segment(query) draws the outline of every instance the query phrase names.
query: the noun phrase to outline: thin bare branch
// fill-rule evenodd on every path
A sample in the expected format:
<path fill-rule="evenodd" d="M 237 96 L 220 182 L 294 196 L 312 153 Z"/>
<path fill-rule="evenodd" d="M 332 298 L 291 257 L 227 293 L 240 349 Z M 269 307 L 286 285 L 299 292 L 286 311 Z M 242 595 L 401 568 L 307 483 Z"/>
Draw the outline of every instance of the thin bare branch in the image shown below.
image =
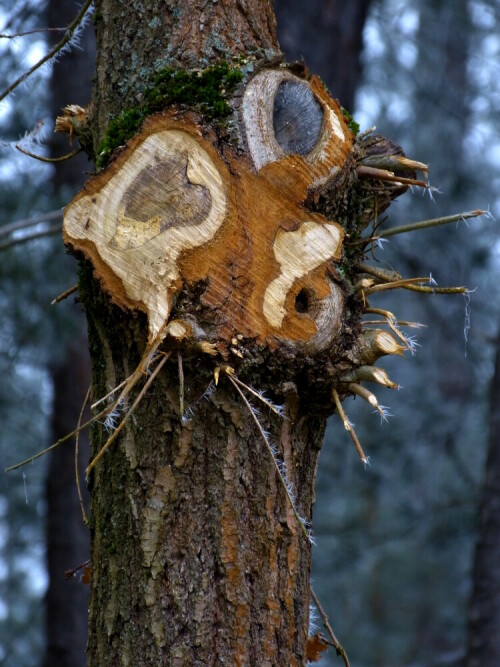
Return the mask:
<path fill-rule="evenodd" d="M 464 286 L 452 287 L 436 287 L 434 286 L 430 287 L 418 285 L 412 285 L 408 284 L 406 285 L 402 285 L 402 288 L 412 291 L 428 294 L 465 294 L 469 292 L 468 288 Z"/>
<path fill-rule="evenodd" d="M 366 465 L 369 461 L 364 452 L 357 436 L 353 428 L 353 427 L 343 409 L 337 390 L 333 388 L 332 394 L 339 416 L 343 423 L 345 429 L 349 434 L 354 444 L 360 458 L 362 462 Z"/>
<path fill-rule="evenodd" d="M 375 277 L 384 282 L 391 282 L 402 279 L 402 275 L 398 272 L 392 270 L 388 270 L 377 267 L 363 263 L 359 263 L 356 267 L 357 270 L 363 273 L 367 273 Z"/>
<path fill-rule="evenodd" d="M 62 211 L 59 209 L 32 217 L 12 222 L 4 225 L 0 227 L 0 237 L 5 236 L 15 231 L 39 224 L 43 222 L 50 222 L 56 220 L 62 219 Z"/>
<path fill-rule="evenodd" d="M 386 238 L 398 234 L 405 233 L 447 224 L 481 216 L 488 212 L 484 210 L 478 209 L 473 211 L 464 212 L 453 215 L 431 219 L 392 228 L 385 230 L 378 234 L 378 238 Z"/>
<path fill-rule="evenodd" d="M 429 277 L 419 277 L 397 280 L 390 282 L 385 282 L 385 283 L 367 287 L 364 291 L 365 296 L 368 296 L 374 293 L 395 289 L 404 288 L 414 286 L 415 283 L 429 282 Z"/>
<path fill-rule="evenodd" d="M 351 667 L 345 650 L 338 640 L 332 628 L 327 615 L 322 606 L 311 585 L 310 590 L 311 596 L 318 611 L 322 619 L 324 625 L 332 641 L 332 644 L 336 651 L 338 656 L 339 654 L 344 660 L 345 667 Z"/>
<path fill-rule="evenodd" d="M 395 174 L 390 171 L 373 167 L 365 166 L 362 165 L 357 167 L 358 176 L 363 179 L 378 180 L 386 182 L 393 182 L 397 184 L 413 185 L 428 189 L 430 188 L 429 184 L 425 181 L 417 179 L 403 177 Z"/>
<path fill-rule="evenodd" d="M 65 579 L 69 579 L 71 578 L 79 571 L 90 565 L 91 561 L 92 560 L 88 559 L 76 567 L 65 571 L 64 574 Z"/>
<path fill-rule="evenodd" d="M 78 284 L 75 284 L 70 288 L 65 291 L 59 295 L 51 301 L 51 305 L 54 305 L 69 297 L 70 296 L 78 290 Z"/>
<path fill-rule="evenodd" d="M 0 244 L 0 251 L 9 248 L 13 246 L 18 245 L 40 238 L 56 234 L 61 232 L 61 224 L 57 223 L 48 227 L 44 230 L 37 232 L 32 233 L 22 237 L 11 239 Z"/>
<path fill-rule="evenodd" d="M 104 445 L 90 463 L 86 470 L 87 478 L 91 471 L 109 448 L 123 428 L 126 423 L 139 404 L 150 386 L 170 356 L 170 353 L 166 353 L 158 365 L 151 374 L 141 390 L 133 404 L 124 416 L 121 422 L 113 432 Z"/>
<path fill-rule="evenodd" d="M 93 0 L 86 0 L 75 18 L 67 27 L 63 38 L 42 58 L 28 70 L 19 77 L 0 94 L 0 101 L 4 99 L 14 90 L 45 63 L 52 59 L 64 46 L 70 42 L 74 35 L 76 29 L 77 29 L 91 5 Z"/>
<path fill-rule="evenodd" d="M 91 392 L 91 386 L 89 385 L 79 416 L 75 441 L 75 456 L 74 460 L 76 485 L 84 524 L 88 526 L 88 519 L 85 508 L 81 488 L 78 465 L 79 453 L 79 443 L 80 429 L 85 409 L 89 401 Z"/>
<path fill-rule="evenodd" d="M 275 405 L 263 395 L 263 393 L 258 391 L 254 389 L 250 386 L 244 383 L 240 380 L 234 374 L 230 374 L 233 380 L 252 394 L 260 401 L 276 414 L 281 417 L 286 419 L 283 407 Z"/>
<path fill-rule="evenodd" d="M 27 31 L 16 33 L 9 33 L 11 34 L 4 33 L 0 33 L 0 39 L 13 39 L 30 35 L 39 33 L 54 32 L 63 32 L 67 30 L 67 28 L 54 28 L 46 27 L 44 28 L 38 28 Z"/>
<path fill-rule="evenodd" d="M 70 159 L 74 157 L 81 152 L 82 148 L 80 147 L 62 156 L 56 157 L 47 157 L 35 154 L 23 149 L 20 145 L 16 144 L 16 149 L 25 155 L 32 158 L 45 163 L 59 163 Z"/>
<path fill-rule="evenodd" d="M 257 427 L 262 438 L 270 454 L 279 479 L 285 491 L 292 512 L 301 530 L 308 542 L 312 542 L 312 538 L 309 532 L 304 519 L 300 515 L 295 505 L 295 501 L 292 495 L 291 485 L 286 478 L 283 470 L 276 457 L 276 453 L 265 431 L 259 421 L 252 406 L 236 382 L 232 374 L 225 374 L 237 391 L 244 403 Z"/>

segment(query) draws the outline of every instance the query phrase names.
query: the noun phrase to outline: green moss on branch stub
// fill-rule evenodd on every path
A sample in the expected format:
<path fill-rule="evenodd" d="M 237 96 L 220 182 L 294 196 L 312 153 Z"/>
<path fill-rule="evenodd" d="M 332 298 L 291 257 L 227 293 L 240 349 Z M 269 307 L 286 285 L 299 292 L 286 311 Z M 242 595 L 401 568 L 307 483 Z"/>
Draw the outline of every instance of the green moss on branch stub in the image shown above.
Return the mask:
<path fill-rule="evenodd" d="M 230 67 L 225 61 L 199 71 L 175 70 L 167 67 L 156 74 L 150 86 L 144 91 L 141 102 L 135 106 L 125 109 L 109 123 L 105 137 L 98 146 L 96 166 L 100 169 L 106 166 L 113 152 L 136 134 L 147 116 L 173 105 L 183 106 L 200 112 L 209 120 L 225 118 L 232 112 L 227 99 L 244 77 L 240 69 Z"/>
<path fill-rule="evenodd" d="M 358 135 L 360 128 L 359 124 L 354 120 L 353 116 L 346 108 L 342 106 L 341 109 L 342 113 L 344 116 L 347 122 L 349 128 L 353 133 L 356 137 Z"/>

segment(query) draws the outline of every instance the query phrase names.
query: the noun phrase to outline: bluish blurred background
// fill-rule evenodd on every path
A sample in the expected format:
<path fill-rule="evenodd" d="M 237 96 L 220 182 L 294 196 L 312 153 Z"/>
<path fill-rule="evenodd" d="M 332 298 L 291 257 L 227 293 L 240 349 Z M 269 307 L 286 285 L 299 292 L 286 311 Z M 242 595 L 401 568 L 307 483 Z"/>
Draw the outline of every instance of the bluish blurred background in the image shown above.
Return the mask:
<path fill-rule="evenodd" d="M 313 584 L 354 667 L 431 667 L 440 665 L 496 667 L 496 662 L 474 662 L 474 643 L 480 640 L 485 589 L 492 604 L 500 605 L 500 586 L 484 563 L 500 563 L 500 531 L 495 531 L 490 510 L 500 499 L 497 414 L 500 373 L 498 368 L 500 248 L 495 219 L 487 217 L 391 238 L 377 254 L 380 268 L 395 268 L 407 277 L 431 274 L 440 286 L 465 285 L 472 290 L 468 297 L 387 293 L 372 299 L 372 304 L 428 326 L 417 330 L 416 355 L 380 361 L 401 391 L 379 390 L 378 397 L 393 415 L 386 424 L 358 399 L 343 404 L 372 463 L 365 470 L 337 417 L 331 418 L 319 464 L 314 522 Z M 371 127 L 398 142 L 410 157 L 430 164 L 430 181 L 440 192 L 431 197 L 410 191 L 391 206 L 385 227 L 483 208 L 500 220 L 500 4 L 497 0 L 409 1 L 401 0 L 275 0 L 280 43 L 289 60 L 303 59 L 358 121 L 362 131 Z M 32 76 L 0 104 L 0 417 L 1 469 L 32 454 L 74 428 L 89 381 L 84 317 L 73 297 L 52 307 L 51 300 L 76 282 L 76 262 L 66 256 L 60 233 L 61 209 L 81 186 L 92 166 L 82 157 L 55 166 L 21 155 L 14 144 L 41 155 L 61 155 L 72 150 L 66 140 L 51 134 L 55 117 L 66 103 L 86 104 L 90 101 L 94 42 L 90 17 L 75 46 Z M 87 591 L 77 575 L 66 582 L 64 572 L 83 564 L 88 556 L 87 530 L 83 524 L 74 477 L 74 444 L 70 443 L 21 470 L 0 474 L 0 666 L 84 667 Z M 39 28 L 68 26 L 79 6 L 62 0 L 0 1 L 0 88 L 4 89 L 62 38 L 64 30 L 31 32 Z M 342 664 L 331 650 L 319 665 Z"/>

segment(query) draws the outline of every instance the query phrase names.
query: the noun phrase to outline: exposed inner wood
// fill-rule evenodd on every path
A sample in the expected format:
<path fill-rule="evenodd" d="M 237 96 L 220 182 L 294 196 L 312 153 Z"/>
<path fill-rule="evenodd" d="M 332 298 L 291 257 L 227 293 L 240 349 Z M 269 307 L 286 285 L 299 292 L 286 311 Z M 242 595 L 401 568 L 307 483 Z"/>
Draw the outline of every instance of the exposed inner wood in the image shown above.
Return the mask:
<path fill-rule="evenodd" d="M 343 165 L 352 147 L 352 136 L 337 105 L 316 79 L 308 83 L 282 70 L 264 70 L 247 85 L 241 113 L 250 156 L 238 155 L 226 145 L 222 155 L 214 147 L 217 138 L 192 114 L 163 114 L 152 117 L 107 170 L 91 180 L 66 210 L 64 220 L 65 241 L 89 257 L 102 284 L 118 305 L 147 313 L 151 340 L 164 333 L 176 296 L 184 285 L 205 282 L 202 304 L 213 310 L 212 338 L 228 345 L 234 335 L 240 334 L 274 347 L 280 339 L 324 348 L 338 332 L 342 315 L 343 298 L 327 267 L 340 258 L 344 230 L 339 225 L 304 207 L 309 188 L 328 182 Z M 321 114 L 321 126 L 313 129 L 312 149 L 306 155 L 287 154 L 274 136 L 273 113 L 276 92 L 283 85 L 287 97 L 306 99 L 305 114 L 313 104 L 313 115 Z M 303 131 L 308 120 L 297 120 L 293 112 L 280 116 L 292 124 L 291 133 Z M 300 291 L 309 296 L 300 308 L 295 306 Z"/>
<path fill-rule="evenodd" d="M 342 233 L 338 226 L 331 224 L 321 224 L 311 221 L 306 221 L 295 231 L 286 231 L 278 229 L 273 245 L 274 255 L 280 266 L 280 274 L 267 287 L 264 296 L 263 309 L 264 315 L 270 324 L 279 329 L 286 315 L 285 303 L 288 293 L 296 279 L 303 277 L 326 261 L 335 258 L 338 249 L 341 245 Z M 302 312 L 307 312 L 306 306 Z"/>
<path fill-rule="evenodd" d="M 112 169 L 89 183 L 84 191 L 69 205 L 64 218 L 65 240 L 89 255 L 105 288 L 119 305 L 144 309 L 148 316 L 151 339 L 156 336 L 168 320 L 174 292 L 182 285 L 177 259 L 185 251 L 210 240 L 225 219 L 227 207 L 224 183 L 211 156 L 191 134 L 177 129 L 168 129 L 146 136 Z"/>
<path fill-rule="evenodd" d="M 273 127 L 275 138 L 286 154 L 295 153 L 301 155 L 305 155 L 311 152 L 319 139 L 323 121 L 323 110 L 306 81 L 296 81 L 288 79 L 279 84 L 274 100 L 273 113 Z"/>

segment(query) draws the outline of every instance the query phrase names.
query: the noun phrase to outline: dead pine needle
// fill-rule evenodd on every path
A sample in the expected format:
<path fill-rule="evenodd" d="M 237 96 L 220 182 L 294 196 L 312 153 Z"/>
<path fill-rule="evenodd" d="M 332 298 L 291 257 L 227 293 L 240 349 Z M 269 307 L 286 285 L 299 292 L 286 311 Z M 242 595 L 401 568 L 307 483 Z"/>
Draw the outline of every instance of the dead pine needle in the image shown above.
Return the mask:
<path fill-rule="evenodd" d="M 337 390 L 333 388 L 332 394 L 337 410 L 345 428 L 348 432 L 355 446 L 357 452 L 362 462 L 366 465 L 370 462 L 369 461 L 364 452 L 353 428 L 343 409 Z"/>
<path fill-rule="evenodd" d="M 398 234 L 405 233 L 447 224 L 459 221 L 482 216 L 489 213 L 485 210 L 478 209 L 473 211 L 459 213 L 453 215 L 435 218 L 408 224 L 391 228 L 381 232 L 378 236 L 380 238 L 386 238 Z"/>
<path fill-rule="evenodd" d="M 51 305 L 54 305 L 62 301 L 70 296 L 74 293 L 78 291 L 78 284 L 76 284 L 71 287 L 56 297 L 51 301 Z"/>
<path fill-rule="evenodd" d="M 51 158 L 35 154 L 30 152 L 18 145 L 16 145 L 16 149 L 25 155 L 45 163 L 59 163 L 70 159 L 74 157 L 82 151 L 81 146 L 69 153 L 59 157 Z"/>
<path fill-rule="evenodd" d="M 86 474 L 87 478 L 91 471 L 109 448 L 139 404 L 154 380 L 170 356 L 170 353 L 166 353 L 155 369 L 151 374 L 133 404 L 125 414 L 121 422 L 113 432 L 99 452 L 90 463 L 86 470 Z"/>
<path fill-rule="evenodd" d="M 311 596 L 321 618 L 324 626 L 330 636 L 331 642 L 337 653 L 339 655 L 343 658 L 345 667 L 350 667 L 349 660 L 345 650 L 338 640 L 329 621 L 328 617 L 311 585 L 310 590 Z"/>
<path fill-rule="evenodd" d="M 308 542 L 312 543 L 312 538 L 305 524 L 305 520 L 300 515 L 296 508 L 290 485 L 284 475 L 284 471 L 276 459 L 275 452 L 268 438 L 255 413 L 255 411 L 231 374 L 226 375 L 237 391 L 244 403 L 256 425 L 265 444 L 270 454 L 280 482 L 284 489 L 291 509 L 301 531 L 304 535 Z"/>
<path fill-rule="evenodd" d="M 84 524 L 88 526 L 88 518 L 85 509 L 81 488 L 78 463 L 79 457 L 79 439 L 83 415 L 90 398 L 91 386 L 89 386 L 79 415 L 75 440 L 75 477 L 78 495 Z"/>

